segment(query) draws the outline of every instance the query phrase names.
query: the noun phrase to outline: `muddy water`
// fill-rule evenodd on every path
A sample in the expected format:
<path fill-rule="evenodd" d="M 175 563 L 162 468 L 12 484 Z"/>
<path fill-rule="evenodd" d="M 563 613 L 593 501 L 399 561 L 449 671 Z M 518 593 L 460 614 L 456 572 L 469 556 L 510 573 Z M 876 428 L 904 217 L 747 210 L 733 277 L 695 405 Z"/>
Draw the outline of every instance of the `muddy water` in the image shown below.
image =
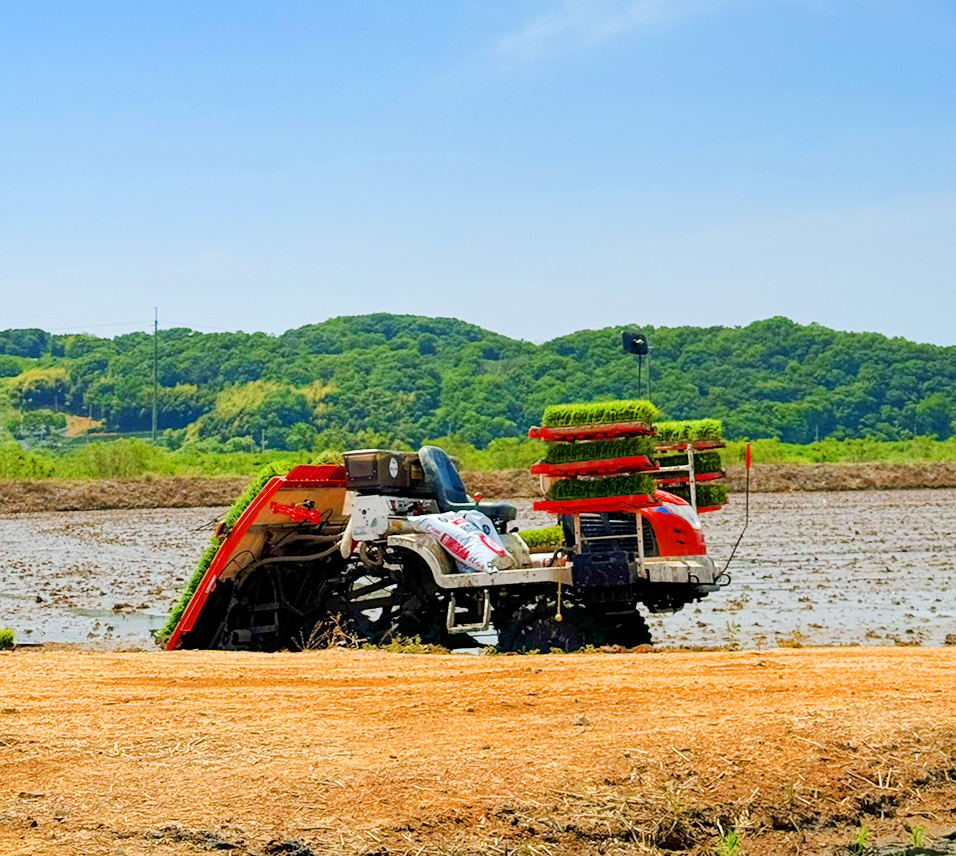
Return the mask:
<path fill-rule="evenodd" d="M 750 526 L 730 568 L 733 584 L 676 614 L 648 617 L 658 644 L 769 646 L 780 644 L 942 644 L 948 634 L 956 634 L 956 490 L 935 490 L 768 494 L 752 495 Z M 149 630 L 159 627 L 210 535 L 210 526 L 222 509 L 193 508 L 7 515 L 0 518 L 0 626 L 11 626 L 19 640 L 149 645 Z M 721 567 L 743 525 L 743 500 L 735 496 L 728 508 L 703 516 L 709 551 Z M 531 512 L 531 500 L 517 500 L 520 526 L 549 525 L 552 519 Z"/>
<path fill-rule="evenodd" d="M 732 585 L 675 615 L 654 617 L 651 626 L 658 641 L 677 644 L 725 644 L 735 642 L 746 648 L 783 644 L 944 644 L 947 634 L 956 634 L 956 490 L 915 490 L 751 495 L 751 522 L 730 569 Z M 703 516 L 709 551 L 721 568 L 743 526 L 743 499 L 735 497 L 727 508 Z"/>
<path fill-rule="evenodd" d="M 150 645 L 149 631 L 161 627 L 171 606 L 210 537 L 212 524 L 223 511 L 217 508 L 190 508 L 64 512 L 0 516 L 0 626 L 13 627 L 18 642 L 102 642 Z"/>
<path fill-rule="evenodd" d="M 666 645 L 738 645 L 749 648 L 789 644 L 943 644 L 948 634 L 956 634 L 956 489 L 830 492 L 751 495 L 750 525 L 729 569 L 733 584 L 676 614 L 648 617 L 655 642 Z M 723 510 L 702 515 L 709 553 L 722 568 L 744 524 L 744 500 L 735 494 Z M 533 514 L 530 500 L 518 500 L 525 526 L 548 525 L 547 517 Z"/>

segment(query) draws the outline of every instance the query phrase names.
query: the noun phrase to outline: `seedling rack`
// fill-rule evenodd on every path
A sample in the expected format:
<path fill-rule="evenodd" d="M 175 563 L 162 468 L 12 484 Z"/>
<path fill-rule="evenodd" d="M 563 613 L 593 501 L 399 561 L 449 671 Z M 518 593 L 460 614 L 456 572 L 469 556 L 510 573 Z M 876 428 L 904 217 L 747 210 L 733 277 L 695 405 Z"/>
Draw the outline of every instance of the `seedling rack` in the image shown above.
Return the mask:
<path fill-rule="evenodd" d="M 653 472 L 658 469 L 656 463 L 645 455 L 610 459 L 577 461 L 565 463 L 548 463 L 543 460 L 531 465 L 530 472 L 535 475 L 542 475 L 554 478 L 585 476 L 599 476 L 621 474 L 637 472 Z"/>
<path fill-rule="evenodd" d="M 689 487 L 690 504 L 699 513 L 719 510 L 720 505 L 697 506 L 697 483 L 717 480 L 724 477 L 723 471 L 696 473 L 695 452 L 725 447 L 724 441 L 713 439 L 685 439 L 654 444 L 657 452 L 687 452 L 687 464 L 660 467 L 646 455 L 555 463 L 540 461 L 531 466 L 531 473 L 542 477 L 542 488 L 546 489 L 548 482 L 553 479 L 585 477 L 597 477 L 630 473 L 642 473 L 656 477 L 660 487 L 680 485 Z M 632 436 L 652 436 L 655 429 L 646 422 L 593 423 L 549 428 L 536 426 L 529 429 L 529 436 L 549 442 L 570 442 L 602 440 Z M 559 514 L 573 514 L 601 511 L 634 511 L 639 515 L 639 507 L 648 507 L 656 502 L 636 503 L 632 497 L 615 496 L 574 500 L 539 500 L 534 505 L 534 509 Z M 579 518 L 575 517 L 576 533 L 580 526 Z"/>
<path fill-rule="evenodd" d="M 657 451 L 686 451 L 688 458 L 687 465 L 660 468 L 656 473 L 659 483 L 666 491 L 666 485 L 688 485 L 690 492 L 690 504 L 698 513 L 702 513 L 719 510 L 722 506 L 716 505 L 698 507 L 696 486 L 698 482 L 715 480 L 724 477 L 723 471 L 697 474 L 695 463 L 695 452 L 722 448 L 726 445 L 722 440 L 686 440 L 661 443 L 656 445 Z M 668 473 L 674 473 L 674 477 L 660 476 Z"/>
<path fill-rule="evenodd" d="M 642 435 L 646 436 L 655 434 L 655 429 L 647 423 L 642 421 L 633 422 L 603 423 L 594 423 L 571 426 L 550 427 L 536 426 L 531 427 L 528 433 L 529 437 L 542 440 L 546 442 L 581 441 L 616 438 L 621 437 Z"/>
<path fill-rule="evenodd" d="M 574 552 L 580 555 L 584 543 L 607 536 L 583 537 L 580 517 L 582 513 L 625 512 L 634 513 L 636 520 L 637 555 L 640 573 L 644 575 L 644 546 L 641 510 L 659 504 L 652 493 L 556 500 L 548 499 L 534 501 L 534 510 L 572 516 L 575 537 Z M 531 473 L 542 476 L 542 484 L 553 478 L 595 477 L 633 473 L 653 473 L 657 471 L 655 463 L 646 455 L 552 464 L 541 461 L 531 466 Z M 624 437 L 653 435 L 655 429 L 646 422 L 633 421 L 629 422 L 596 423 L 549 428 L 536 426 L 529 429 L 529 436 L 551 442 L 591 441 Z"/>

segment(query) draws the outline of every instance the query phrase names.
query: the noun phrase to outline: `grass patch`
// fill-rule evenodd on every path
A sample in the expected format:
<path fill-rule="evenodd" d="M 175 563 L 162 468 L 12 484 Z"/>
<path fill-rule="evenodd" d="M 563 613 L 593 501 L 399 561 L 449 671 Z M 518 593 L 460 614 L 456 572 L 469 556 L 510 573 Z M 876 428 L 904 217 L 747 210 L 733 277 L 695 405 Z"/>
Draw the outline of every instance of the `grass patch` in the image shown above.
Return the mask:
<path fill-rule="evenodd" d="M 760 463 L 822 463 L 841 462 L 858 463 L 882 461 L 896 463 L 931 461 L 956 461 L 956 436 L 941 442 L 934 437 L 920 436 L 909 440 L 893 441 L 881 441 L 869 438 L 841 439 L 827 438 L 804 445 L 784 443 L 777 439 L 764 438 L 750 441 L 752 446 L 753 460 Z M 744 459 L 746 440 L 729 441 L 724 459 L 731 463 L 742 463 Z"/>
<path fill-rule="evenodd" d="M 612 476 L 592 479 L 563 479 L 554 481 L 548 491 L 547 497 L 552 500 L 578 499 L 598 497 L 640 494 L 653 494 L 657 487 L 656 479 L 652 476 L 641 474 Z"/>
<path fill-rule="evenodd" d="M 15 646 L 13 629 L 7 628 L 0 628 L 0 650 L 12 650 Z"/>
<path fill-rule="evenodd" d="M 402 654 L 446 654 L 450 653 L 449 649 L 443 646 L 429 643 L 423 643 L 419 635 L 411 637 L 405 637 L 397 636 L 388 641 L 377 644 L 363 643 L 359 646 L 363 650 L 371 650 Z"/>
<path fill-rule="evenodd" d="M 598 423 L 630 422 L 639 421 L 652 424 L 659 414 L 659 409 L 648 400 L 614 400 L 585 403 L 551 405 L 545 409 L 541 424 L 546 427 L 559 427 Z"/>
<path fill-rule="evenodd" d="M 728 491 L 726 484 L 700 483 L 696 488 L 697 507 L 706 507 L 726 504 Z M 663 488 L 668 492 L 690 502 L 690 487 L 685 485 L 677 485 Z"/>
<path fill-rule="evenodd" d="M 702 452 L 694 456 L 696 474 L 719 472 L 722 470 L 721 456 L 716 452 Z M 684 452 L 672 455 L 659 456 L 657 460 L 660 467 L 681 466 L 687 466 L 688 457 Z"/>
<path fill-rule="evenodd" d="M 563 528 L 559 525 L 534 529 L 521 530 L 517 533 L 532 552 L 543 552 L 563 546 L 564 542 Z"/>
<path fill-rule="evenodd" d="M 702 419 L 698 420 L 663 421 L 656 424 L 657 432 L 657 438 L 659 442 L 672 442 L 686 440 L 720 440 L 722 436 L 722 424 L 720 419 Z"/>
<path fill-rule="evenodd" d="M 652 436 L 640 436 L 609 440 L 602 440 L 587 442 L 561 443 L 548 443 L 545 461 L 551 464 L 558 464 L 580 461 L 601 460 L 642 455 L 653 455 L 656 441 Z"/>
<path fill-rule="evenodd" d="M 725 832 L 721 829 L 715 850 L 716 856 L 737 856 L 740 850 L 741 842 L 740 834 L 736 830 L 732 829 Z"/>

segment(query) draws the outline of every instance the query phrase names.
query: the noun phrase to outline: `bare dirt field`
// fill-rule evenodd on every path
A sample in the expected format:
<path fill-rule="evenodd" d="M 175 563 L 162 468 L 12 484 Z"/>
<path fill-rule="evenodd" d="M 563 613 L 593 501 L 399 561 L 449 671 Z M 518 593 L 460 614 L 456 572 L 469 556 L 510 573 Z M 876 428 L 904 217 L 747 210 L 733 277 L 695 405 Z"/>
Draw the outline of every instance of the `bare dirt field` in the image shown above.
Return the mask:
<path fill-rule="evenodd" d="M 213 652 L 118 654 L 36 651 L 0 655 L 0 852 L 7 856 L 50 854 L 192 854 L 219 850 L 242 854 L 594 854 L 678 852 L 705 854 L 951 853 L 956 822 L 956 649 L 854 648 L 739 652 L 471 657 L 464 655 L 421 656 L 345 650 L 271 655 Z M 741 836 L 737 851 L 726 850 L 731 829 Z M 856 851 L 847 848 L 855 838 L 867 843 Z"/>
<path fill-rule="evenodd" d="M 934 490 L 753 494 L 751 501 L 751 524 L 730 569 L 732 585 L 675 615 L 648 616 L 656 643 L 663 645 L 767 647 L 782 644 L 943 644 L 956 630 L 956 490 Z M 162 626 L 167 610 L 195 565 L 221 507 L 67 512 L 0 516 L 0 626 L 12 626 L 19 641 L 104 642 L 150 647 L 149 630 Z M 726 509 L 703 516 L 709 551 L 722 567 L 743 525 L 743 499 L 735 495 Z M 552 525 L 552 516 L 533 513 L 530 499 L 517 499 L 519 526 Z"/>

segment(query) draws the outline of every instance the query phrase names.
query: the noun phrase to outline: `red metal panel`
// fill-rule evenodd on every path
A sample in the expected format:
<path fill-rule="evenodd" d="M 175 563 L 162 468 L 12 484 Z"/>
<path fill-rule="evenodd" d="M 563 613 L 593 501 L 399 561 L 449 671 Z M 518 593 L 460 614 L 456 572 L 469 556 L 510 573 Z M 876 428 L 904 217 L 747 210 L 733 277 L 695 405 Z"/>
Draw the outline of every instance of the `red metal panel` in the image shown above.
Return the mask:
<path fill-rule="evenodd" d="M 656 477 L 660 485 L 677 484 L 686 484 L 689 480 L 689 475 L 679 476 L 675 476 L 671 474 L 660 475 Z M 695 474 L 695 481 L 702 482 L 716 480 L 724 477 L 725 473 L 721 471 L 716 472 Z"/>
<path fill-rule="evenodd" d="M 725 442 L 720 440 L 699 440 L 690 444 L 697 450 L 717 449 L 726 447 Z M 657 444 L 655 448 L 659 451 L 682 451 L 687 449 L 688 441 L 674 441 L 672 442 L 664 442 Z"/>
<path fill-rule="evenodd" d="M 657 541 L 658 553 L 662 557 L 689 555 L 701 555 L 706 553 L 706 545 L 703 531 L 695 528 L 685 519 L 671 512 L 662 505 L 641 511 L 642 516 L 651 524 Z"/>
<path fill-rule="evenodd" d="M 327 464 L 320 465 L 299 465 L 293 468 L 285 477 L 286 487 L 313 487 L 319 484 L 329 487 L 345 487 L 345 469 L 343 465 Z"/>
<path fill-rule="evenodd" d="M 182 634 L 191 630 L 218 578 L 248 528 L 277 491 L 284 484 L 285 478 L 277 476 L 271 479 L 258 495 L 242 513 L 229 535 L 219 548 L 182 615 L 166 646 L 166 650 L 174 650 Z"/>
<path fill-rule="evenodd" d="M 572 476 L 587 475 L 593 476 L 645 471 L 657 469 L 657 464 L 648 457 L 643 455 L 600 460 L 571 462 L 558 464 L 549 464 L 543 461 L 537 462 L 531 466 L 530 473 L 538 475 L 544 475 L 555 478 Z"/>
<path fill-rule="evenodd" d="M 652 494 L 634 495 L 561 500 L 536 500 L 533 505 L 534 510 L 548 512 L 556 514 L 569 514 L 593 512 L 627 511 L 634 512 L 656 505 L 659 501 Z"/>
<path fill-rule="evenodd" d="M 595 423 L 584 425 L 556 427 L 552 428 L 537 426 L 529 428 L 528 437 L 541 439 L 548 442 L 561 441 L 607 439 L 616 437 L 640 435 L 653 435 L 657 429 L 643 422 L 633 422 L 607 423 Z"/>

